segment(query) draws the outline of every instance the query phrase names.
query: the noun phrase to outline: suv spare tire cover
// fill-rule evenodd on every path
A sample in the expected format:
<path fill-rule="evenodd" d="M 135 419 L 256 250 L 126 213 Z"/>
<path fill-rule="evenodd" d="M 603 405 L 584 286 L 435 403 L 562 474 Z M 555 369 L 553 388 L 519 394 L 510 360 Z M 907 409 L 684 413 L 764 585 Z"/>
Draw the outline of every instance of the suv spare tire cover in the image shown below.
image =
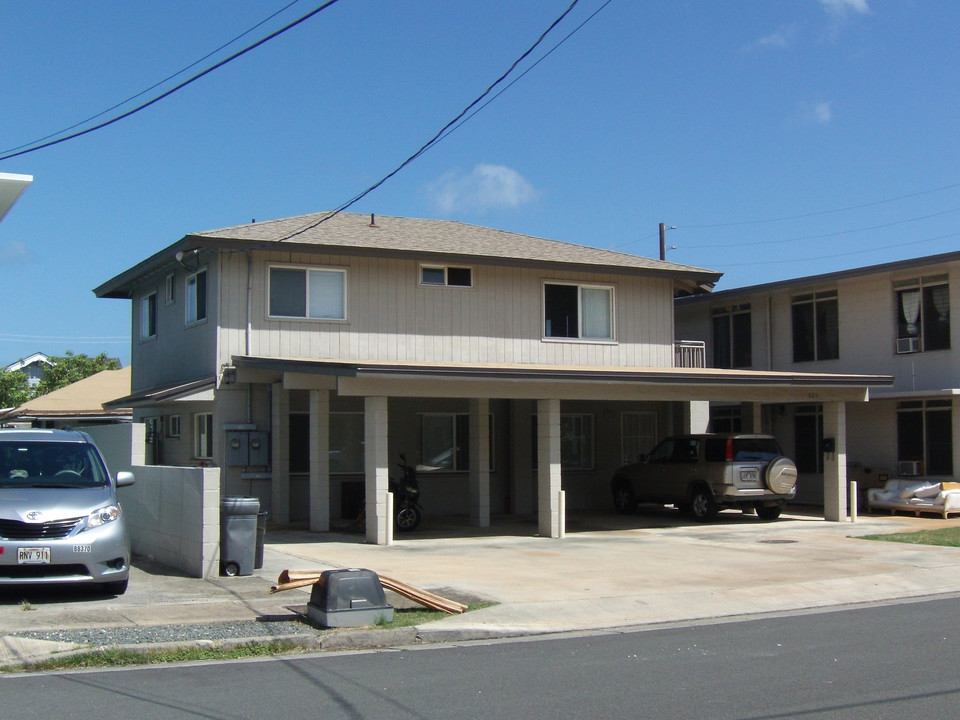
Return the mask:
<path fill-rule="evenodd" d="M 793 461 L 786 457 L 781 456 L 771 460 L 766 469 L 765 474 L 765 482 L 768 488 L 773 492 L 779 494 L 788 494 L 794 489 L 797 479 L 797 469 Z"/>

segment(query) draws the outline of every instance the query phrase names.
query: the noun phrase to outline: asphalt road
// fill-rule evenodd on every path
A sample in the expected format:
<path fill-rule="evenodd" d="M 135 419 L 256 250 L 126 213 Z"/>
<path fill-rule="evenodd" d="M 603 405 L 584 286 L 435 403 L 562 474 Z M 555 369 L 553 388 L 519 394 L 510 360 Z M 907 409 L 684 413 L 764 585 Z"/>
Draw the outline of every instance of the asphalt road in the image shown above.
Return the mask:
<path fill-rule="evenodd" d="M 960 647 L 955 630 L 960 598 L 714 624 L 699 624 L 630 632 L 568 635 L 546 639 L 438 646 L 359 653 L 327 654 L 260 661 L 185 665 L 108 671 L 10 675 L 0 676 L 0 720 L 26 720 L 77 715 L 108 719 L 347 718 L 608 718 L 903 718 L 907 720 L 954 717 L 960 696 Z"/>

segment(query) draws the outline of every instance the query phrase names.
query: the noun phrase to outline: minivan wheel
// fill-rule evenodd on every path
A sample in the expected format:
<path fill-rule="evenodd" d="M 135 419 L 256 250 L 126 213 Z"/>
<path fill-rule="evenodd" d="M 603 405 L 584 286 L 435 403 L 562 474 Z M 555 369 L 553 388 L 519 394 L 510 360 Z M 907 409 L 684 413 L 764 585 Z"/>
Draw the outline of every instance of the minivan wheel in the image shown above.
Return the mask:
<path fill-rule="evenodd" d="M 691 512 L 695 520 L 699 522 L 707 522 L 713 520 L 716 516 L 718 512 L 718 508 L 710 492 L 701 488 L 694 490 L 691 496 L 690 505 Z"/>
<path fill-rule="evenodd" d="M 624 515 L 633 514 L 637 508 L 637 501 L 627 481 L 621 480 L 614 485 L 613 494 L 614 505 L 617 512 Z"/>

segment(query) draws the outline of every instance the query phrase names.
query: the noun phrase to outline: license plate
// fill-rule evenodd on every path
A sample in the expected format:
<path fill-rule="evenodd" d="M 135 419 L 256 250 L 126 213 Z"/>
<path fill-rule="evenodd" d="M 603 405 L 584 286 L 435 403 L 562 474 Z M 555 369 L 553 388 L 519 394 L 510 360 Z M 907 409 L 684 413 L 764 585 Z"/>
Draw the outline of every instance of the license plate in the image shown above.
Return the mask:
<path fill-rule="evenodd" d="M 754 485 L 759 482 L 759 471 L 756 469 L 744 469 L 740 471 L 740 479 L 742 483 Z"/>
<path fill-rule="evenodd" d="M 49 547 L 39 547 L 37 548 L 18 548 L 18 564 L 49 564 L 51 555 Z"/>

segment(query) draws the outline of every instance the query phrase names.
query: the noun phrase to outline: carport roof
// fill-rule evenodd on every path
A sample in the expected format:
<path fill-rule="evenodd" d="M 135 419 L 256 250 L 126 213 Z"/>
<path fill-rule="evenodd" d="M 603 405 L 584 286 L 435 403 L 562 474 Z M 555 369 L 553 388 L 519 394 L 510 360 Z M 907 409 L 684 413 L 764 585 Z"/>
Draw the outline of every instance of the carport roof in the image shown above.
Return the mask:
<path fill-rule="evenodd" d="M 788 402 L 866 401 L 869 387 L 891 386 L 894 380 L 890 376 L 711 369 L 707 368 L 570 366 L 486 363 L 430 363 L 353 361 L 251 356 L 235 356 L 233 361 L 238 370 L 238 381 L 266 381 L 262 374 L 284 376 L 290 387 L 337 389 L 341 394 L 360 395 L 458 396 L 529 398 L 545 397 L 615 399 L 668 399 Z"/>

